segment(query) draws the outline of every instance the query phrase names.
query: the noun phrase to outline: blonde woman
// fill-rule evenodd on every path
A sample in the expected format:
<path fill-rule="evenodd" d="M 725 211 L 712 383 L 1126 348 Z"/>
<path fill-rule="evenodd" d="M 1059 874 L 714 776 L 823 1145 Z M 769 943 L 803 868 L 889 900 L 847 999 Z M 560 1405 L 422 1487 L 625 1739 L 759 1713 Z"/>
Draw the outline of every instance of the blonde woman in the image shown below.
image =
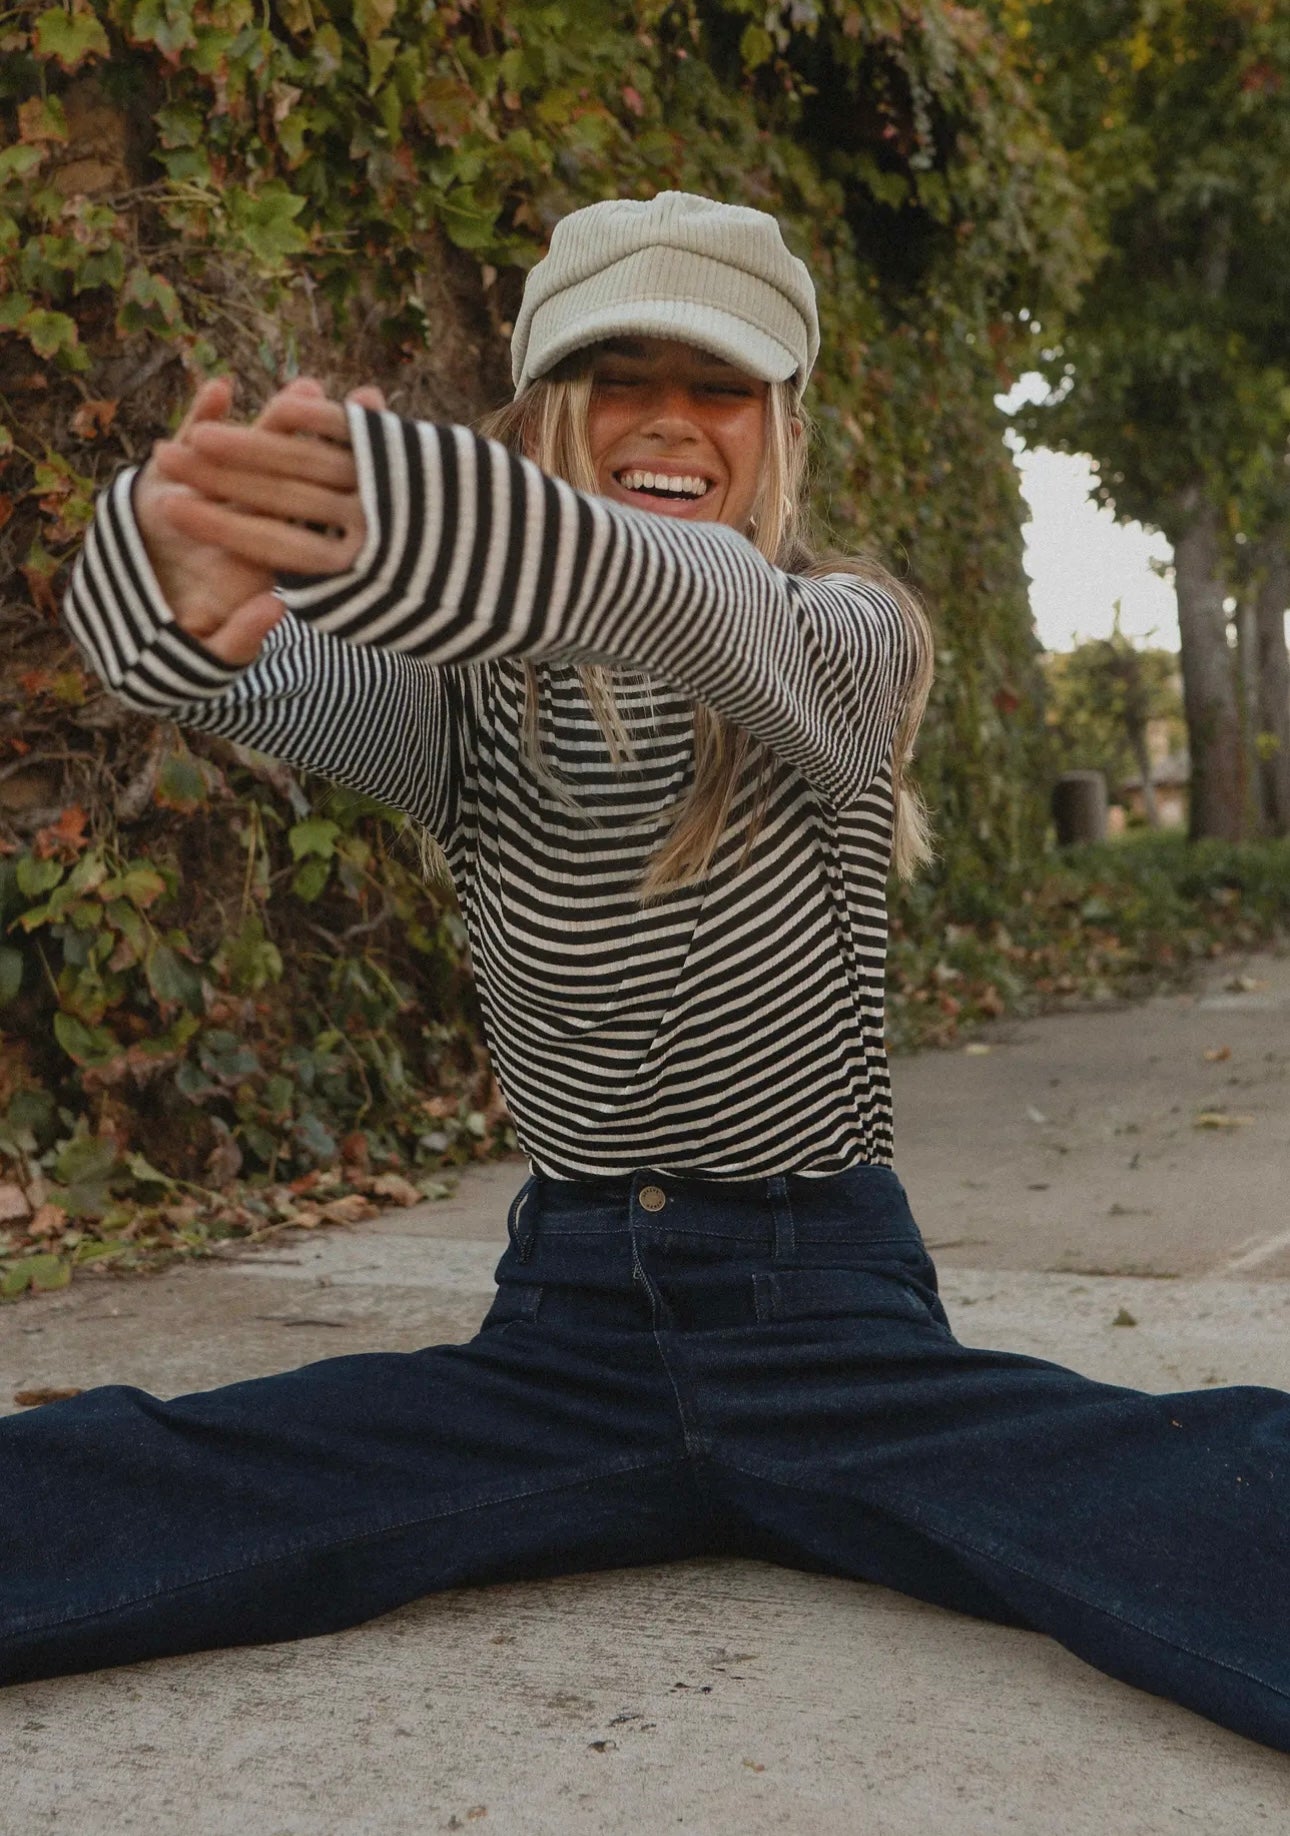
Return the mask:
<path fill-rule="evenodd" d="M 1046 1631 L 1101 1668 L 1279 1747 L 1290 1747 L 1287 1399 L 1256 1389 L 1155 1397 L 1097 1384 L 1044 1363 L 958 1345 L 895 1172 L 882 1014 L 887 870 L 927 852 L 919 806 L 904 778 L 931 666 L 927 628 L 913 600 L 875 567 L 815 560 L 802 538 L 802 393 L 817 349 L 813 287 L 769 216 L 676 193 L 575 212 L 530 277 L 514 338 L 516 398 L 485 437 L 387 414 L 372 394 L 339 406 L 308 384 L 282 392 L 254 428 L 228 425 L 222 385 L 204 391 L 180 437 L 106 493 L 66 607 L 70 624 L 105 679 L 135 706 L 244 740 L 398 804 L 435 838 L 457 881 L 495 1065 L 534 1170 L 512 1204 L 494 1306 L 470 1344 L 347 1358 L 170 1402 L 110 1388 L 0 1424 L 0 1674 L 12 1680 L 206 1646 L 318 1634 L 455 1585 L 728 1551 L 879 1582 L 956 1609 Z"/>

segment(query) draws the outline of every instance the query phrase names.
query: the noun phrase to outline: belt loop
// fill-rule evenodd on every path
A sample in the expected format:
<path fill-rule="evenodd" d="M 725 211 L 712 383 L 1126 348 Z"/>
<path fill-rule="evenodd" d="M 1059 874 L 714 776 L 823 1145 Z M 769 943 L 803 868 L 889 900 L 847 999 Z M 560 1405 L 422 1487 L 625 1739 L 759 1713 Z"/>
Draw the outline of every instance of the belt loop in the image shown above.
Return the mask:
<path fill-rule="evenodd" d="M 795 1225 L 787 1187 L 787 1177 L 783 1175 L 769 1177 L 767 1184 L 772 1213 L 774 1232 L 773 1260 L 777 1263 L 794 1261 L 796 1257 L 796 1238 Z"/>
<path fill-rule="evenodd" d="M 528 1262 L 537 1236 L 536 1206 L 530 1205 L 536 1183 L 535 1178 L 530 1177 L 521 1188 L 512 1202 L 508 1215 L 507 1226 L 509 1239 L 521 1262 Z"/>

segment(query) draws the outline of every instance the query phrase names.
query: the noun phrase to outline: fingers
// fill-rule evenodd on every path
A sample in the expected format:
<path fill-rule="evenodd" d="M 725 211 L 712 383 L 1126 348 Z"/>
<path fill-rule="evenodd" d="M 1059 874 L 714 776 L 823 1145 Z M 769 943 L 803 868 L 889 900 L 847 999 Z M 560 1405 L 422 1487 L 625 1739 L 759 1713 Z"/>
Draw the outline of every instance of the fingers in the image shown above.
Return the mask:
<path fill-rule="evenodd" d="M 301 377 L 292 380 L 273 395 L 260 411 L 253 424 L 256 428 L 275 429 L 280 425 L 284 402 L 294 399 L 307 399 L 326 401 L 327 397 L 322 384 L 315 378 Z"/>
<path fill-rule="evenodd" d="M 156 453 L 158 471 L 167 481 L 187 487 L 209 499 L 227 502 L 271 518 L 337 526 L 343 528 L 358 527 L 362 520 L 361 505 L 353 485 L 353 469 L 350 463 L 348 481 L 342 476 L 340 488 L 299 475 L 288 475 L 245 461 L 228 463 L 181 445 L 163 444 Z M 319 458 L 310 455 L 306 463 L 323 470 L 326 454 Z"/>
<path fill-rule="evenodd" d="M 245 500 L 234 482 L 261 479 L 297 482 L 337 492 L 354 492 L 358 477 L 351 452 L 322 439 L 305 439 L 261 429 L 205 424 L 194 428 L 186 443 L 158 442 L 155 452 L 161 474 L 210 493 Z M 217 475 L 228 482 L 216 483 Z"/>
<path fill-rule="evenodd" d="M 349 392 L 345 398 L 347 402 L 353 402 L 366 409 L 380 412 L 386 409 L 386 401 L 382 390 L 373 385 L 363 385 Z"/>
<path fill-rule="evenodd" d="M 272 572 L 326 575 L 343 571 L 352 565 L 362 544 L 363 527 L 343 527 L 332 533 L 317 533 L 272 516 L 253 514 L 199 497 L 175 493 L 158 505 L 158 512 L 170 526 L 194 541 L 214 546 L 252 566 Z"/>
<path fill-rule="evenodd" d="M 204 421 L 218 421 L 226 418 L 231 410 L 235 389 L 234 378 L 222 375 L 199 386 L 175 437 L 182 441 L 197 423 Z"/>

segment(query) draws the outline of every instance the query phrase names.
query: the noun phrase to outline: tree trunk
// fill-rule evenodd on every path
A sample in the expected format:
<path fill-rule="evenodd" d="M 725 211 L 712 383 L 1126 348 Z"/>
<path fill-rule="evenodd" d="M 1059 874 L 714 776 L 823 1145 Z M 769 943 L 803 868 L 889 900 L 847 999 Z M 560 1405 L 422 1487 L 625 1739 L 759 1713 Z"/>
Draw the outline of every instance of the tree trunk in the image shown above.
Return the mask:
<path fill-rule="evenodd" d="M 1218 511 L 1200 486 L 1191 486 L 1179 500 L 1175 525 L 1181 532 L 1174 549 L 1185 714 L 1191 763 L 1190 832 L 1192 838 L 1242 839 L 1246 824 L 1246 772 L 1233 660 L 1228 640 Z"/>
<path fill-rule="evenodd" d="M 1242 741 L 1247 802 L 1247 832 L 1259 835 L 1267 832 L 1265 804 L 1262 776 L 1259 767 L 1259 738 L 1260 650 L 1257 627 L 1256 596 L 1253 589 L 1247 587 L 1240 592 L 1235 616 L 1238 704 Z"/>
<path fill-rule="evenodd" d="M 1159 809 L 1153 781 L 1153 766 L 1147 739 L 1147 730 L 1144 722 L 1136 721 L 1129 725 L 1129 744 L 1141 777 L 1144 815 L 1149 828 L 1156 829 L 1160 827 Z"/>
<path fill-rule="evenodd" d="M 1275 836 L 1290 835 L 1290 656 L 1287 652 L 1285 621 L 1290 598 L 1290 532 L 1283 531 L 1260 547 L 1261 575 L 1255 606 L 1258 665 L 1258 695 L 1255 718 L 1262 802 L 1268 831 Z"/>

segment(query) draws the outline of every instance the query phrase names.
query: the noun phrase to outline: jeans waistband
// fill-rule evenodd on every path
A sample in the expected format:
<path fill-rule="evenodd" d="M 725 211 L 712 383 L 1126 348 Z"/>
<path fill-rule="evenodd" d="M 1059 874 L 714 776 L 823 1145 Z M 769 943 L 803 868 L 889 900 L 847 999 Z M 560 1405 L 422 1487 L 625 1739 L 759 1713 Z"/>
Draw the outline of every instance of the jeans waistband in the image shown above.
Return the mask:
<path fill-rule="evenodd" d="M 536 1239 L 643 1232 L 675 1239 L 710 1240 L 713 1250 L 722 1245 L 769 1252 L 778 1260 L 790 1259 L 799 1244 L 869 1244 L 921 1241 L 903 1188 L 891 1168 L 866 1164 L 818 1178 L 793 1173 L 738 1181 L 696 1179 L 644 1167 L 627 1179 L 565 1181 L 534 1174 L 521 1189 L 511 1207 L 508 1225 L 512 1246 L 526 1261 Z"/>

